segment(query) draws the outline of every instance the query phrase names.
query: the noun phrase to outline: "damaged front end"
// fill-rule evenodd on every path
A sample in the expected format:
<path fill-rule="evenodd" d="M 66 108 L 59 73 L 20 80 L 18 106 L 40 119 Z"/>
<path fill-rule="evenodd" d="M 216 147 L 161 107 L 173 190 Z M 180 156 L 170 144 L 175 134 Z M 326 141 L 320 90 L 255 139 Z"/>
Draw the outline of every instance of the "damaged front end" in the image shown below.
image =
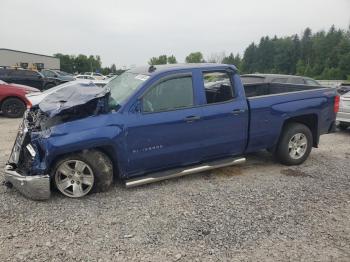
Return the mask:
<path fill-rule="evenodd" d="M 49 150 L 46 146 L 46 142 L 50 137 L 53 128 L 57 125 L 102 113 L 108 112 L 109 90 L 106 88 L 101 88 L 91 84 L 77 83 L 73 83 L 46 95 L 41 102 L 26 111 L 21 124 L 10 156 L 5 168 L 5 184 L 16 188 L 27 197 L 36 200 L 44 200 L 50 198 L 50 171 L 46 159 Z"/>

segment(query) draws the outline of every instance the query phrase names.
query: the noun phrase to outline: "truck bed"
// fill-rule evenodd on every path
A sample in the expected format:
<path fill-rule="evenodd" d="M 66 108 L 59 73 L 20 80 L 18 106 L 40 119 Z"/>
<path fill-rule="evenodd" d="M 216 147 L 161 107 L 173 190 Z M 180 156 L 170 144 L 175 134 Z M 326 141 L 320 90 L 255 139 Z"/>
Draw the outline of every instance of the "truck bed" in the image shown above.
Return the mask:
<path fill-rule="evenodd" d="M 254 83 L 252 84 L 246 84 L 244 85 L 245 93 L 247 98 L 263 96 L 274 95 L 288 93 L 302 91 L 307 91 L 326 88 L 327 87 L 317 86 L 299 85 L 295 84 L 291 84 L 271 83 Z"/>

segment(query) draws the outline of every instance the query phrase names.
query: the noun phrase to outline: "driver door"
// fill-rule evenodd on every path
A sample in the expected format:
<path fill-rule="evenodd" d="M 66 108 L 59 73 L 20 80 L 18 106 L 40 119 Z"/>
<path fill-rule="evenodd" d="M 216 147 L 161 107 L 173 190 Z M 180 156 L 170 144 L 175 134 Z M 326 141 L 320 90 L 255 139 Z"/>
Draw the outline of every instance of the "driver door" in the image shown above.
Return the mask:
<path fill-rule="evenodd" d="M 188 165 L 200 161 L 201 156 L 200 151 L 200 140 L 199 135 L 201 131 L 200 122 L 200 108 L 195 106 L 195 91 L 192 74 L 188 73 L 171 75 L 158 81 L 149 88 L 143 96 L 141 100 L 142 106 L 141 113 L 137 113 L 133 115 L 131 123 L 128 127 L 127 138 L 127 148 L 129 157 L 128 162 L 128 168 L 127 172 L 132 175 L 140 174 L 153 171 L 175 167 L 181 165 Z"/>

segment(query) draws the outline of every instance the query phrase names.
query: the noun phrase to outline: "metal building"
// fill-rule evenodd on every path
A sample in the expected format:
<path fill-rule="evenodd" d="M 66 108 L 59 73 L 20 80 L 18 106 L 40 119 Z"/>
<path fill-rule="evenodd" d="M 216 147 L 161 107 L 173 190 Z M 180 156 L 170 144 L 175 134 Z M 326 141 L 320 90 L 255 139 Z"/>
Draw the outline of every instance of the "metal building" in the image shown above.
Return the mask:
<path fill-rule="evenodd" d="M 60 70 L 60 60 L 52 56 L 38 54 L 20 51 L 2 48 L 0 48 L 0 67 L 19 67 L 31 69 L 55 69 Z"/>

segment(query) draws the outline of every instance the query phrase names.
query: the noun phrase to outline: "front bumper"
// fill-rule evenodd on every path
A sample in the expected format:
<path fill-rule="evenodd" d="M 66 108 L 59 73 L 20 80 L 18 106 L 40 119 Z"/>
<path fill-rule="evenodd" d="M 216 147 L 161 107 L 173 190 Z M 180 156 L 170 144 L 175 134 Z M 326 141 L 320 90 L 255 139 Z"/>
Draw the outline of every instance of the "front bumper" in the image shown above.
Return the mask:
<path fill-rule="evenodd" d="M 24 195 L 29 198 L 35 200 L 45 200 L 49 198 L 51 193 L 50 188 L 50 177 L 47 175 L 28 176 L 22 175 L 15 170 L 10 165 L 6 165 L 5 170 L 5 182 L 12 184 L 12 185 Z"/>
<path fill-rule="evenodd" d="M 346 112 L 339 111 L 337 114 L 337 118 L 336 119 L 337 121 L 350 123 L 350 113 Z"/>

